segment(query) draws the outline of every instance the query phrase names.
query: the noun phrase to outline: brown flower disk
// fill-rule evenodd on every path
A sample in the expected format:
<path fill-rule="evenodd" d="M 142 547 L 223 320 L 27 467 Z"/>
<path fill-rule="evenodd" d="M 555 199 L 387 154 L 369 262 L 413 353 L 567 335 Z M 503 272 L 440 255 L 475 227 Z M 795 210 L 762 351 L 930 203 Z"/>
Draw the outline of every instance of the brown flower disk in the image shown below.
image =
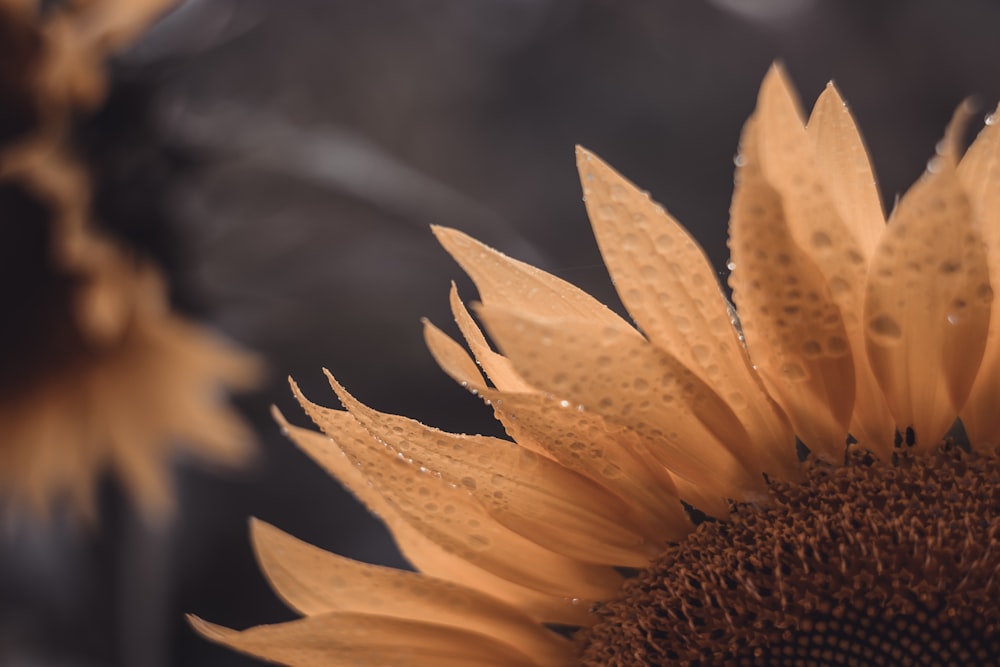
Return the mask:
<path fill-rule="evenodd" d="M 852 665 L 996 665 L 1000 659 L 997 600 L 1000 588 L 996 575 L 1000 560 L 995 540 L 1000 529 L 1000 462 L 995 456 L 965 452 L 948 445 L 931 456 L 899 455 L 894 466 L 857 452 L 845 468 L 812 466 L 806 484 L 772 483 L 770 504 L 746 504 L 736 507 L 730 521 L 703 523 L 694 534 L 670 549 L 623 587 L 620 597 L 599 608 L 600 622 L 585 635 L 584 664 L 597 667 L 663 665 L 801 666 Z"/>

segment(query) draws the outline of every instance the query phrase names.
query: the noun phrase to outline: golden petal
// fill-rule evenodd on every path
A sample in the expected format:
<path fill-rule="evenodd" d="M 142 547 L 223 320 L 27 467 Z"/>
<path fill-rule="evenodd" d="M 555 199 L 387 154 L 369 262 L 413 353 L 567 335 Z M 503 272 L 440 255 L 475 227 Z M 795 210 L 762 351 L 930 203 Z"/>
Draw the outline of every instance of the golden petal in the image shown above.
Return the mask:
<path fill-rule="evenodd" d="M 596 322 L 536 317 L 484 305 L 479 312 L 490 334 L 515 365 L 520 374 L 532 384 L 575 406 L 597 413 L 615 423 L 629 427 L 658 445 L 651 453 L 673 473 L 686 479 L 719 501 L 703 511 L 718 512 L 722 498 L 742 498 L 746 492 L 759 490 L 762 482 L 747 435 L 741 424 L 714 392 L 680 362 L 645 341 Z"/>
<path fill-rule="evenodd" d="M 498 391 L 477 383 L 468 370 L 475 365 L 458 344 L 430 323 L 425 321 L 425 340 L 438 363 L 458 381 L 466 384 L 490 404 L 509 435 L 523 447 L 542 453 L 609 490 L 626 503 L 634 513 L 632 520 L 654 542 L 676 541 L 688 533 L 692 527 L 679 501 L 674 482 L 668 471 L 653 458 L 641 437 L 625 427 L 610 425 L 597 414 L 568 409 L 557 400 L 538 393 L 528 394 Z"/>
<path fill-rule="evenodd" d="M 815 164 L 822 176 L 827 193 L 837 207 L 840 219 L 850 230 L 862 254 L 870 261 L 885 225 L 885 219 L 877 182 L 864 141 L 849 109 L 835 86 L 831 81 L 820 95 L 809 118 L 806 128 L 815 149 Z"/>
<path fill-rule="evenodd" d="M 482 367 L 497 388 L 505 391 L 526 392 L 536 391 L 519 376 L 508 359 L 492 350 L 458 295 L 456 287 L 453 282 L 450 294 L 450 304 L 456 322 L 477 361 Z"/>
<path fill-rule="evenodd" d="M 457 230 L 434 226 L 433 230 L 439 241 L 473 280 L 484 304 L 516 308 L 526 313 L 554 317 L 564 316 L 588 319 L 637 334 L 631 326 L 603 304 L 573 285 L 537 268 L 510 258 Z"/>
<path fill-rule="evenodd" d="M 890 455 L 895 425 L 866 356 L 863 317 L 866 272 L 874 247 L 884 226 L 880 204 L 865 151 L 849 113 L 834 89 L 829 86 L 817 104 L 811 121 L 812 137 L 803 125 L 791 85 L 781 68 L 774 67 L 768 74 L 761 88 L 755 120 L 758 157 L 765 181 L 779 194 L 785 220 L 793 240 L 817 266 L 827 282 L 830 296 L 840 310 L 854 366 L 855 400 L 849 431 L 861 444 L 886 456 Z"/>
<path fill-rule="evenodd" d="M 312 458 L 353 493 L 368 509 L 385 523 L 404 556 L 419 570 L 437 578 L 455 582 L 486 593 L 522 610 L 537 621 L 575 625 L 587 625 L 592 621 L 588 609 L 590 604 L 587 600 L 576 601 L 564 596 L 554 596 L 513 582 L 498 576 L 446 550 L 419 531 L 370 484 L 365 476 L 330 438 L 317 432 L 290 425 L 277 410 L 273 409 L 273 415 L 289 437 Z M 341 413 L 343 417 L 341 427 L 343 433 L 360 440 L 371 437 L 359 423 L 346 413 Z"/>
<path fill-rule="evenodd" d="M 430 428 L 410 419 L 378 412 L 360 403 L 328 374 L 332 386 L 347 410 L 379 441 L 413 464 L 470 493 L 500 523 L 537 544 L 581 561 L 620 566 L 643 567 L 657 553 L 627 521 L 628 514 L 622 501 L 600 486 L 551 460 L 510 442 L 491 437 L 453 434 Z"/>
<path fill-rule="evenodd" d="M 972 206 L 976 221 L 975 225 L 985 242 L 989 274 L 993 283 L 1000 281 L 1000 122 L 1000 108 L 998 108 L 958 165 L 958 176 Z M 960 414 L 971 441 L 975 444 L 1000 446 L 1000 410 L 996 410 L 996 397 L 1000 395 L 1000 308 L 992 307 L 989 332 L 982 362 L 968 399 Z"/>
<path fill-rule="evenodd" d="M 288 603 L 302 614 L 311 616 L 331 612 L 349 612 L 420 621 L 479 633 L 520 649 L 532 657 L 540 666 L 549 667 L 571 664 L 575 654 L 572 644 L 507 604 L 480 592 L 446 581 L 411 572 L 363 563 L 330 553 L 301 541 L 264 522 L 251 520 L 251 533 L 258 561 L 275 591 Z"/>
<path fill-rule="evenodd" d="M 900 429 L 913 427 L 918 445 L 932 448 L 948 430 L 966 400 L 983 355 L 993 297 L 982 239 L 975 227 L 973 213 L 951 160 L 939 159 L 934 170 L 919 180 L 899 202 L 878 245 L 869 276 L 865 313 L 869 359 Z"/>
<path fill-rule="evenodd" d="M 740 148 L 741 160 L 731 209 L 730 248 L 734 267 L 730 280 L 750 355 L 766 386 L 789 417 L 798 436 L 813 451 L 833 461 L 842 461 L 855 395 L 855 376 L 851 348 L 841 313 L 820 270 L 795 242 L 789 229 L 781 196 L 763 177 L 757 148 L 756 117 L 745 125 Z"/>
<path fill-rule="evenodd" d="M 594 155 L 578 147 L 577 160 L 586 205 L 601 252 L 624 305 L 650 341 L 681 362 L 710 386 L 724 389 L 720 396 L 743 424 L 755 446 L 763 471 L 790 480 L 799 476 L 801 469 L 795 457 L 794 437 L 789 424 L 765 391 L 752 369 L 729 313 L 730 307 L 720 289 L 715 272 L 701 248 L 665 210 Z"/>
<path fill-rule="evenodd" d="M 464 488 L 453 484 L 427 470 L 421 473 L 419 464 L 409 462 L 404 455 L 379 442 L 367 432 L 359 434 L 353 426 L 356 418 L 345 412 L 324 408 L 310 402 L 293 386 L 296 396 L 313 421 L 335 441 L 391 506 L 415 528 L 448 551 L 515 583 L 554 595 L 575 598 L 601 599 L 616 591 L 622 580 L 611 568 L 585 563 L 549 550 L 501 524 Z"/>
<path fill-rule="evenodd" d="M 391 665 L 395 667 L 540 667 L 537 663 L 513 647 L 481 635 L 449 627 L 410 620 L 360 614 L 334 612 L 279 624 L 259 626 L 242 631 L 237 631 L 209 623 L 195 616 L 187 617 L 193 628 L 205 638 L 252 656 L 291 667 L 371 667 L 375 665 Z"/>

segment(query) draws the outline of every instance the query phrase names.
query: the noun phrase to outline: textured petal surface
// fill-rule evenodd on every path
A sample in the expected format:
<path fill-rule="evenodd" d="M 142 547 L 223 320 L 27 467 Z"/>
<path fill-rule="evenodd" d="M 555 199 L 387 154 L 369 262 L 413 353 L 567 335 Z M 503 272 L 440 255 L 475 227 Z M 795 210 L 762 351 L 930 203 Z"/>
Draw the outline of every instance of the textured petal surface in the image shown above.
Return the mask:
<path fill-rule="evenodd" d="M 825 279 L 831 299 L 839 308 L 852 353 L 855 382 L 855 403 L 850 425 L 850 432 L 863 446 L 890 456 L 895 424 L 866 357 L 863 317 L 867 268 L 876 242 L 884 226 L 880 206 L 863 147 L 849 114 L 833 88 L 829 87 L 817 103 L 812 121 L 814 137 L 810 137 L 803 125 L 794 92 L 783 71 L 775 66 L 768 74 L 761 88 L 755 117 L 758 157 L 765 180 L 779 194 L 785 220 L 793 240 L 816 265 Z M 849 223 L 844 215 L 853 216 Z"/>
<path fill-rule="evenodd" d="M 449 627 L 409 620 L 349 613 L 329 613 L 280 624 L 259 626 L 243 631 L 237 631 L 212 624 L 195 617 L 189 617 L 192 626 L 204 637 L 246 654 L 291 667 L 373 667 L 387 665 L 403 667 L 534 667 L 536 663 L 515 648 L 481 635 Z"/>
<path fill-rule="evenodd" d="M 437 362 L 458 381 L 466 384 L 492 405 L 495 414 L 510 435 L 522 446 L 546 454 L 566 467 L 587 477 L 615 494 L 628 505 L 632 521 L 642 528 L 648 539 L 658 544 L 679 539 L 693 528 L 679 500 L 675 484 L 669 473 L 649 452 L 648 444 L 636 433 L 624 427 L 611 425 L 598 415 L 573 409 L 569 404 L 537 393 L 525 394 L 498 391 L 475 383 L 475 378 L 467 373 L 474 364 L 461 347 L 430 323 L 425 323 L 425 339 Z"/>
<path fill-rule="evenodd" d="M 463 558 L 448 551 L 429 538 L 412 525 L 369 483 L 364 474 L 343 452 L 331 438 L 317 432 L 292 426 L 275 410 L 275 417 L 290 438 L 321 466 L 348 488 L 368 509 L 385 523 L 404 556 L 422 572 L 441 579 L 455 582 L 486 593 L 519 608 L 537 621 L 587 626 L 592 620 L 588 612 L 589 602 L 585 600 L 574 600 L 565 596 L 555 596 L 513 582 L 471 563 Z M 340 425 L 341 437 L 362 440 L 371 437 L 360 424 L 346 413 L 340 413 L 342 417 Z"/>
<path fill-rule="evenodd" d="M 964 156 L 958 167 L 958 175 L 972 206 L 977 228 L 985 244 L 990 278 L 993 284 L 1000 282 L 1000 121 L 1000 109 L 998 109 Z M 972 443 L 1000 446 L 1000 412 L 997 408 L 997 398 L 1000 394 L 1000 308 L 992 307 L 987 343 L 981 365 L 969 397 L 960 415 Z"/>
<path fill-rule="evenodd" d="M 333 612 L 349 612 L 420 621 L 479 633 L 518 648 L 529 655 L 541 666 L 557 667 L 572 664 L 575 652 L 569 641 L 545 628 L 514 608 L 490 596 L 456 584 L 416 573 L 362 563 L 330 553 L 301 541 L 265 523 L 254 520 L 250 526 L 258 561 L 275 591 L 294 608 L 307 616 Z"/>
<path fill-rule="evenodd" d="M 953 422 L 966 399 L 982 358 L 988 329 L 993 296 L 981 236 L 975 228 L 972 212 L 951 160 L 938 159 L 937 168 L 915 184 L 898 205 L 877 248 L 869 278 L 865 316 L 870 360 L 900 430 L 913 427 L 917 444 L 925 448 L 935 446 Z"/>
<path fill-rule="evenodd" d="M 854 365 L 843 318 L 818 267 L 795 242 L 788 227 L 781 195 L 765 181 L 759 162 L 755 118 L 746 124 L 741 142 L 741 159 L 731 211 L 730 248 L 734 266 L 730 279 L 750 355 L 768 389 L 788 415 L 798 436 L 814 451 L 831 460 L 841 462 L 854 405 L 855 383 Z"/>
<path fill-rule="evenodd" d="M 549 550 L 501 524 L 465 489 L 451 483 L 416 464 L 366 432 L 362 438 L 351 425 L 357 420 L 347 413 L 318 406 L 297 393 L 300 403 L 316 424 L 331 437 L 355 464 L 361 467 L 366 478 L 395 510 L 399 512 L 412 526 L 446 550 L 501 577 L 530 588 L 565 597 L 601 599 L 613 593 L 621 583 L 621 578 L 610 568 L 587 564 Z"/>
<path fill-rule="evenodd" d="M 430 428 L 410 419 L 378 412 L 360 403 L 330 376 L 331 384 L 345 407 L 375 438 L 421 469 L 429 471 L 447 483 L 465 490 L 477 499 L 496 520 L 539 545 L 580 560 L 604 564 L 643 567 L 657 552 L 628 523 L 626 505 L 604 488 L 551 460 L 510 442 L 491 437 L 453 434 Z"/>
<path fill-rule="evenodd" d="M 687 500 L 707 512 L 725 512 L 723 498 L 739 497 L 759 489 L 763 479 L 749 467 L 755 464 L 747 432 L 717 395 L 681 363 L 643 340 L 594 322 L 531 318 L 520 313 L 484 306 L 480 314 L 490 333 L 528 382 L 585 410 L 593 411 L 617 424 L 630 427 L 657 445 L 651 452 L 670 471 L 697 486 L 705 496 Z"/>
<path fill-rule="evenodd" d="M 800 468 L 794 454 L 794 437 L 789 424 L 766 393 L 751 367 L 710 262 L 690 235 L 658 204 L 591 153 L 578 148 L 577 159 L 586 205 L 600 249 L 623 303 L 649 340 L 695 372 L 708 385 L 719 388 L 720 396 L 744 425 L 766 472 L 786 479 L 798 477 Z"/>

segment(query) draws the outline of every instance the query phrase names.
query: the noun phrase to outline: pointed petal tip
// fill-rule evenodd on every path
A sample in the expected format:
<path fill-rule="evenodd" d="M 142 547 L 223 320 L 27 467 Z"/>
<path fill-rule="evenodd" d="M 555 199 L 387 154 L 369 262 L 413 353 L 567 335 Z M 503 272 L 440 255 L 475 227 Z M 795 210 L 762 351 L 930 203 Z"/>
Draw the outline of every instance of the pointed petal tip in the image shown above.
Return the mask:
<path fill-rule="evenodd" d="M 237 632 L 228 628 L 211 623 L 194 614 L 186 614 L 185 618 L 194 631 L 203 637 L 210 640 L 220 642 L 224 642 L 231 638 Z"/>

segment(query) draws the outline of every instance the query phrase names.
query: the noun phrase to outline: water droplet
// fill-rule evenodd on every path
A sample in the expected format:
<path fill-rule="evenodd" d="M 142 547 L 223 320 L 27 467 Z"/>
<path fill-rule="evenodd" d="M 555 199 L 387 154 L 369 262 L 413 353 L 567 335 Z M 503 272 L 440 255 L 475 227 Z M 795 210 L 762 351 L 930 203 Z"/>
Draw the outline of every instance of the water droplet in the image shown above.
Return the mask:
<path fill-rule="evenodd" d="M 733 159 L 733 162 L 736 167 L 742 167 L 746 165 L 747 161 L 746 157 L 741 154 L 736 154 Z"/>
<path fill-rule="evenodd" d="M 561 400 L 559 404 L 561 408 L 569 408 L 571 404 L 568 400 Z"/>
<path fill-rule="evenodd" d="M 734 271 L 736 267 L 736 265 L 734 261 L 730 260 L 731 261 L 728 261 L 726 266 L 729 271 Z"/>
<path fill-rule="evenodd" d="M 927 165 L 927 171 L 932 174 L 938 173 L 940 170 L 942 165 L 942 161 L 941 157 L 936 155 L 928 160 Z"/>
<path fill-rule="evenodd" d="M 812 239 L 813 245 L 819 248 L 828 247 L 832 245 L 832 240 L 828 234 L 822 231 L 818 231 L 813 234 Z"/>
<path fill-rule="evenodd" d="M 809 358 L 816 358 L 822 355 L 823 352 L 821 344 L 817 341 L 813 340 L 808 340 L 803 343 L 801 347 L 803 355 Z"/>
<path fill-rule="evenodd" d="M 838 336 L 831 336 L 827 341 L 826 349 L 829 355 L 836 357 L 843 356 L 849 352 L 849 344 L 842 338 Z"/>
<path fill-rule="evenodd" d="M 986 125 L 992 125 L 996 123 L 998 119 L 996 114 L 991 113 L 986 116 L 984 121 Z"/>
<path fill-rule="evenodd" d="M 960 261 L 953 259 L 949 259 L 941 262 L 939 269 L 942 274 L 952 274 L 958 272 L 962 266 Z"/>
<path fill-rule="evenodd" d="M 869 333 L 878 341 L 884 344 L 894 344 L 899 342 L 902 336 L 902 331 L 898 323 L 893 317 L 886 313 L 882 313 L 871 318 L 868 323 L 869 329 Z"/>
<path fill-rule="evenodd" d="M 470 490 L 474 490 L 477 488 L 477 484 L 474 478 L 467 476 L 460 479 L 463 486 Z"/>

